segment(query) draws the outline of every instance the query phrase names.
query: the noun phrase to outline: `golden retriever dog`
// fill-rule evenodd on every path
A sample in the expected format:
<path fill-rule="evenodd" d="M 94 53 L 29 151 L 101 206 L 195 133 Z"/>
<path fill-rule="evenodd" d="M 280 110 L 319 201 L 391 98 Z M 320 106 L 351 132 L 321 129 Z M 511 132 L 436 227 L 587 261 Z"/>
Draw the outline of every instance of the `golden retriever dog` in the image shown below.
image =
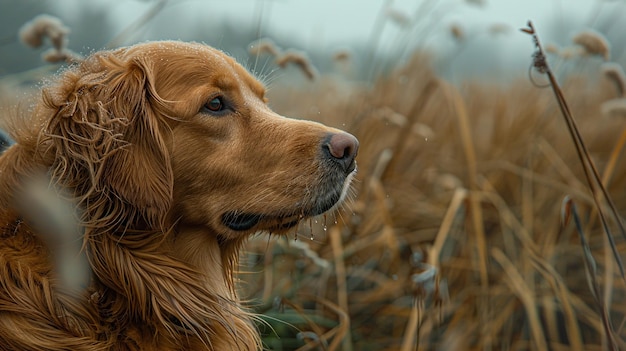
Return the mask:
<path fill-rule="evenodd" d="M 14 142 L 0 157 L 0 350 L 255 350 L 263 348 L 253 318 L 238 300 L 235 281 L 239 249 L 251 234 L 264 231 L 282 235 L 304 219 L 334 209 L 343 200 L 355 170 L 358 141 L 352 135 L 314 122 L 284 118 L 268 108 L 264 86 L 230 57 L 206 45 L 173 41 L 145 43 L 95 54 L 63 72 L 44 88 L 40 100 L 24 119 L 16 118 L 9 129 Z M 53 189 L 58 205 L 48 206 L 48 213 L 66 207 L 76 224 L 77 240 L 51 245 L 74 229 L 45 220 L 46 210 L 42 212 L 28 188 L 44 175 L 46 188 Z M 60 248 L 77 242 L 89 272 L 81 289 L 64 287 L 56 260 Z"/>

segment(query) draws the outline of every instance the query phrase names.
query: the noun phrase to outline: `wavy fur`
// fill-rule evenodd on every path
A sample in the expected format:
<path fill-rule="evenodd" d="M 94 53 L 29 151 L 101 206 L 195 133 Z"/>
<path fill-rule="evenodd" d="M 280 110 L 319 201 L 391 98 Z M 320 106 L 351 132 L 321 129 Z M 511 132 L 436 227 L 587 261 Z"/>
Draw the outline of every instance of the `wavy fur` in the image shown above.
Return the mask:
<path fill-rule="evenodd" d="M 0 349 L 25 350 L 252 350 L 262 348 L 251 314 L 241 307 L 237 296 L 235 277 L 239 248 L 249 234 L 259 230 L 272 230 L 289 216 L 308 211 L 301 206 L 330 207 L 324 201 L 301 198 L 316 193 L 324 200 L 350 180 L 347 173 L 337 171 L 320 151 L 328 135 L 339 132 L 312 122 L 289 120 L 275 115 L 265 106 L 263 87 L 229 57 L 202 44 L 174 42 L 157 42 L 98 53 L 62 73 L 53 84 L 44 89 L 41 100 L 29 121 L 12 130 L 16 143 L 0 155 L 0 311 Z M 76 240 L 81 240 L 91 274 L 81 290 L 62 286 L 52 259 L 56 251 L 50 242 L 58 241 L 65 227 L 48 224 L 20 202 L 29 180 L 44 175 L 61 196 L 47 207 L 73 206 L 80 233 Z M 232 230 L 223 222 L 224 213 L 235 213 L 240 209 L 263 209 L 259 222 L 242 231 Z M 231 101 L 231 118 L 211 116 L 202 107 L 217 91 Z M 257 145 L 257 155 L 252 159 L 259 174 L 238 175 L 246 168 L 247 140 Z M 261 136 L 269 137 L 266 148 L 258 146 Z M 285 142 L 284 147 L 275 148 L 276 141 Z M 304 170 L 311 176 L 296 177 Z M 253 193 L 240 191 L 255 186 Z M 257 132 L 255 125 L 268 127 Z M 263 184 L 257 179 L 272 179 Z"/>

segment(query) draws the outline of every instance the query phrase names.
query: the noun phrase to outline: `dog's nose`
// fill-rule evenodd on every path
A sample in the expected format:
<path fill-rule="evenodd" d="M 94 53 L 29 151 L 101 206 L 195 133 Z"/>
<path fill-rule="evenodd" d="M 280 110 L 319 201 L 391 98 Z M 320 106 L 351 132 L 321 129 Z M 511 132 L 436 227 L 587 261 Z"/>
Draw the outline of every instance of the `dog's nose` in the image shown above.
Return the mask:
<path fill-rule="evenodd" d="M 349 133 L 341 132 L 342 133 L 331 134 L 326 145 L 328 153 L 332 159 L 340 164 L 346 172 L 351 172 L 355 169 L 355 164 L 354 160 L 357 154 L 359 145 L 358 139 Z"/>

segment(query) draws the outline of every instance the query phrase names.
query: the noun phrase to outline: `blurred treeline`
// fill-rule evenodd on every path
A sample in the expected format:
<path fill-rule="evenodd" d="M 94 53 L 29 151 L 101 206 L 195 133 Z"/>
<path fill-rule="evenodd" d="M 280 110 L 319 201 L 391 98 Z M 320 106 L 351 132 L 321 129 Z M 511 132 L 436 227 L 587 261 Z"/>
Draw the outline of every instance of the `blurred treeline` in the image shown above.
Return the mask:
<path fill-rule="evenodd" d="M 34 0 L 0 0 L 0 77 L 10 74 L 26 71 L 43 65 L 40 55 L 46 48 L 45 46 L 35 49 L 28 47 L 19 41 L 19 28 L 39 14 L 49 14 L 61 19 L 70 30 L 68 48 L 73 51 L 85 55 L 97 50 L 127 45 L 142 41 L 167 39 L 203 42 L 218 48 L 233 56 L 249 68 L 255 63 L 247 51 L 251 43 L 263 37 L 279 38 L 282 46 L 303 49 L 302 43 L 296 43 L 292 33 L 278 33 L 272 31 L 271 24 L 262 23 L 264 15 L 261 2 L 248 2 L 257 14 L 252 19 L 245 15 L 239 20 L 220 15 L 220 7 L 225 6 L 234 6 L 233 3 L 214 1 L 138 1 L 112 1 L 108 2 L 80 1 L 62 2 Z M 333 70 L 334 65 L 330 51 L 338 49 L 329 47 L 318 50 L 307 50 L 307 54 L 315 62 L 318 69 L 328 72 Z M 366 43 L 356 44 L 350 47 L 351 52 L 363 52 L 352 57 L 366 57 Z M 125 7 L 135 13 L 124 13 L 128 17 L 123 21 L 113 17 L 119 14 L 119 9 Z M 195 9 L 201 12 L 206 12 L 206 16 L 189 16 L 189 11 Z M 360 60 L 356 59 L 351 64 L 359 66 Z M 120 26 L 122 21 L 128 23 L 126 27 Z M 255 65 L 267 65 L 266 61 Z M 149 6 L 128 6 L 142 4 Z"/>
<path fill-rule="evenodd" d="M 293 34 L 297 31 L 313 31 L 306 27 L 287 32 L 277 30 L 272 21 L 281 21 L 272 12 L 273 7 L 281 5 L 275 0 L 240 1 L 196 0 L 45 1 L 41 0 L 0 0 L 0 76 L 26 71 L 43 65 L 40 55 L 46 48 L 32 49 L 19 42 L 18 31 L 23 24 L 39 14 L 46 13 L 60 18 L 70 30 L 68 49 L 84 55 L 99 49 L 127 45 L 146 40 L 173 39 L 200 41 L 224 50 L 248 67 L 259 66 L 267 71 L 273 68 L 265 56 L 260 63 L 247 50 L 252 42 L 260 38 L 269 37 L 282 47 L 305 51 L 320 73 L 340 72 L 346 78 L 341 66 L 333 59 L 338 52 L 345 49 L 349 52 L 350 77 L 367 79 L 405 63 L 415 50 L 427 48 L 435 58 L 433 65 L 439 75 L 451 81 L 467 78 L 502 80 L 526 74 L 533 47 L 528 38 L 517 30 L 525 25 L 525 19 L 515 24 L 491 10 L 488 1 L 421 0 L 415 2 L 415 9 L 406 12 L 396 11 L 396 4 L 389 0 L 371 1 L 364 5 L 380 11 L 379 22 L 367 23 L 356 21 L 346 21 L 346 28 L 357 23 L 363 39 L 340 46 L 321 39 L 317 42 L 303 41 Z M 529 13 L 533 13 L 532 20 L 541 23 L 540 28 L 545 44 L 553 44 L 563 55 L 555 57 L 562 71 L 580 73 L 581 62 L 564 57 L 572 47 L 572 37 L 581 30 L 593 29 L 604 36 L 611 45 L 611 61 L 624 65 L 626 41 L 622 40 L 626 22 L 621 20 L 626 12 L 624 1 L 595 0 L 589 2 L 589 12 L 559 1 L 547 1 L 540 6 L 529 5 Z M 223 15 L 226 7 L 242 6 L 247 11 L 239 18 Z M 476 23 L 480 13 L 488 15 L 486 21 Z M 345 14 L 358 19 L 359 13 L 356 8 L 354 13 Z M 459 13 L 468 13 L 464 18 Z"/>

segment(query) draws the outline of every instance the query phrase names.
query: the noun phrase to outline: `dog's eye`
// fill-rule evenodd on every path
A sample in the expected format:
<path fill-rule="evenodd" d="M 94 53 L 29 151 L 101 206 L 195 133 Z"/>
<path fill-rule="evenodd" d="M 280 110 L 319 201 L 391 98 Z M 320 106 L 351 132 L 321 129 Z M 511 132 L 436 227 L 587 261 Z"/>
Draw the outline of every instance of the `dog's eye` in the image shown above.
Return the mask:
<path fill-rule="evenodd" d="M 208 110 L 214 112 L 218 112 L 223 110 L 224 109 L 224 105 L 222 97 L 216 97 L 205 103 L 203 107 Z"/>

